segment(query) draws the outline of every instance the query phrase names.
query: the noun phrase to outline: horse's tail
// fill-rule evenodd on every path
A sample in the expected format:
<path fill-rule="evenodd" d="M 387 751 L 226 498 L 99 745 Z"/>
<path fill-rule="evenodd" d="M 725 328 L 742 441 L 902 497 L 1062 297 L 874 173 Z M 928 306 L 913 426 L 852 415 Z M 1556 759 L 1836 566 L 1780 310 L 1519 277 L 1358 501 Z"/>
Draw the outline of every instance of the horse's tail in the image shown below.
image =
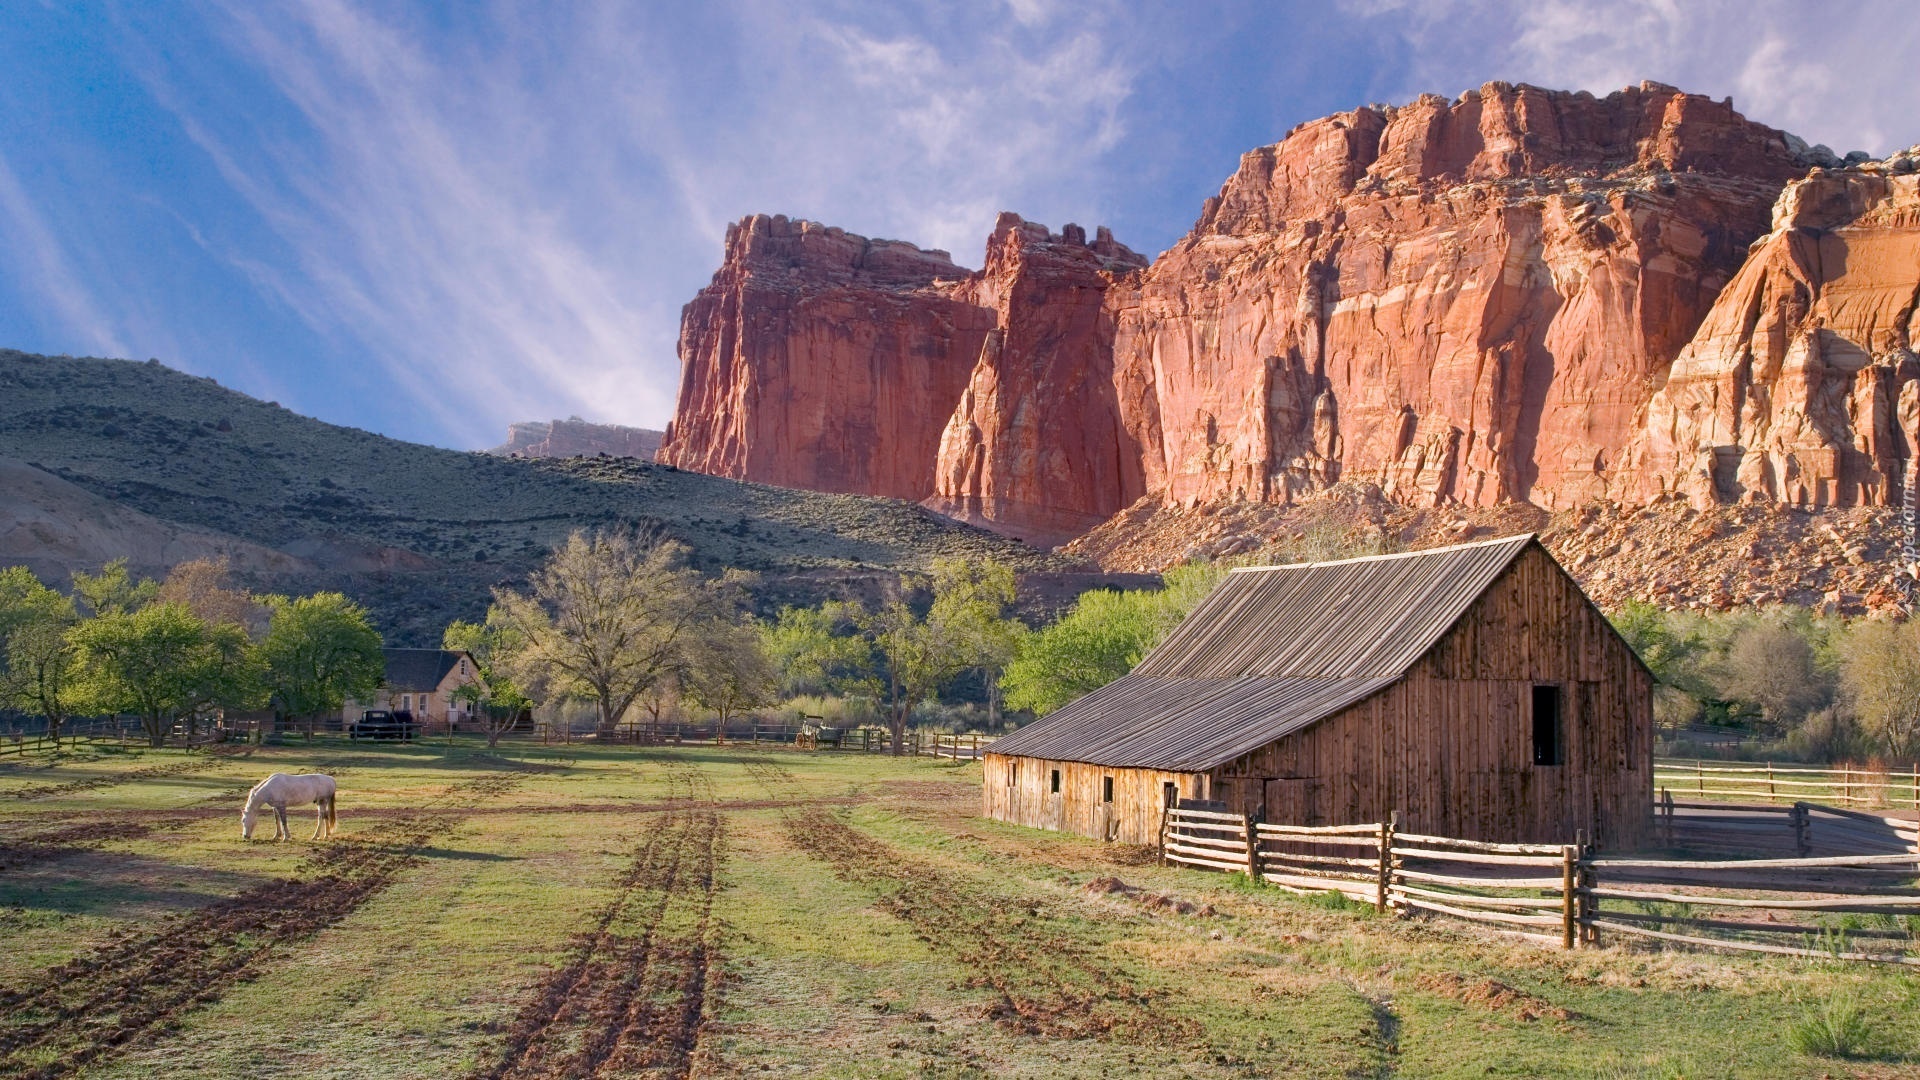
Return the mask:
<path fill-rule="evenodd" d="M 327 831 L 330 836 L 336 827 L 336 795 L 330 794 L 326 800 L 326 809 Z"/>

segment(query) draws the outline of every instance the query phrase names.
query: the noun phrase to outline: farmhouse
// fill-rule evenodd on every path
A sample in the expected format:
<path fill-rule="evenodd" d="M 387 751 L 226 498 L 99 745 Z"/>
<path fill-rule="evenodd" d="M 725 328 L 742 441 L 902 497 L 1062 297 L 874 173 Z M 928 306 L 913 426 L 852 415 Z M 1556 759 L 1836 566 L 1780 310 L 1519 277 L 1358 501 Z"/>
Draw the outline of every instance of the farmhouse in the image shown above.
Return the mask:
<path fill-rule="evenodd" d="M 452 722 L 456 725 L 470 716 L 470 706 L 452 696 L 462 686 L 480 682 L 477 664 L 468 652 L 455 650 L 400 648 L 385 648 L 385 677 L 372 701 L 363 704 L 349 699 L 343 710 L 343 721 L 351 725 L 369 708 L 411 712 L 418 722 L 431 726 Z"/>
<path fill-rule="evenodd" d="M 994 743 L 984 762 L 984 812 L 989 818 L 1137 844 L 1155 844 L 1163 807 L 1173 800 L 1211 800 L 1275 823 L 1319 825 L 1380 821 L 1397 811 L 1405 831 L 1491 841 L 1571 842 L 1579 829 L 1606 847 L 1631 847 L 1647 839 L 1652 801 L 1652 674 L 1533 535 L 1414 552 L 1324 563 L 1236 569 L 1131 674 Z"/>

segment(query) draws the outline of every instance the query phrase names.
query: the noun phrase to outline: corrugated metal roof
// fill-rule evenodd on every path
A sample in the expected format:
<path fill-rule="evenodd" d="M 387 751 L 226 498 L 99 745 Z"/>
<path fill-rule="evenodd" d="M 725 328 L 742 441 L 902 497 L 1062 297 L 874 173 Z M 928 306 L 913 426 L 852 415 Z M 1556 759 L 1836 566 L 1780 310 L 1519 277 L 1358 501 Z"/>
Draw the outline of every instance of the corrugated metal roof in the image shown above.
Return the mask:
<path fill-rule="evenodd" d="M 1396 681 L 1422 657 L 1535 538 L 1525 535 L 1410 553 L 1330 562 L 1236 569 L 1130 674 L 995 742 L 994 753 L 1173 771 L 1208 770 L 1352 705 Z"/>

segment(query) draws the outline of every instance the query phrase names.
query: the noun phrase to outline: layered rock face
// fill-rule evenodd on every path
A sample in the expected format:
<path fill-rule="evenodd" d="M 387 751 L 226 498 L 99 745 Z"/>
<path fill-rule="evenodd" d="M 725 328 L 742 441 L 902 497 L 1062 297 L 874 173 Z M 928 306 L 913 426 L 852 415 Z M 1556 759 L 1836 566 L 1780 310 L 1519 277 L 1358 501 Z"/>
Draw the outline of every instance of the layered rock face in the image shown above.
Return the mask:
<path fill-rule="evenodd" d="M 1754 498 L 1830 506 L 1887 499 L 1920 411 L 1911 355 L 1920 268 L 1911 166 L 1838 160 L 1719 102 L 1649 82 L 1602 98 L 1492 82 L 1453 101 L 1435 97 L 1325 117 L 1247 155 L 1186 237 L 1148 266 L 1106 234 L 1048 230 L 1003 214 L 977 274 L 937 254 L 780 218 L 749 218 L 728 232 L 726 264 L 683 316 L 681 404 L 660 459 L 690 468 L 793 486 L 898 496 L 1042 543 L 1056 543 L 1141 500 L 1197 507 L 1245 500 L 1282 504 L 1348 480 L 1373 484 L 1402 505 L 1482 507 L 1517 501 L 1555 510 L 1595 500 L 1636 503 L 1681 490 L 1700 500 Z"/>
<path fill-rule="evenodd" d="M 656 430 L 587 422 L 576 416 L 562 420 L 520 422 L 509 424 L 507 441 L 487 452 L 499 456 L 546 457 L 596 456 L 631 457 L 652 460 L 658 452 L 664 433 Z"/>
<path fill-rule="evenodd" d="M 1186 239 L 1159 259 L 1117 309 L 1116 368 L 1152 489 L 1186 505 L 1239 498 L 1283 502 L 1341 480 L 1375 481 L 1397 500 L 1421 504 L 1531 501 L 1549 508 L 1609 494 L 1609 477 L 1652 388 L 1740 264 L 1784 181 L 1804 171 L 1782 133 L 1745 121 L 1727 105 L 1651 83 L 1603 98 L 1492 84 L 1452 102 L 1429 96 L 1404 107 L 1363 109 L 1304 125 L 1278 144 L 1249 153 Z"/>
<path fill-rule="evenodd" d="M 683 312 L 680 347 L 683 369 L 675 420 L 669 427 L 657 460 L 701 472 L 792 487 L 920 500 L 933 494 L 933 466 L 945 426 L 993 322 L 991 312 L 955 295 L 970 276 L 945 254 L 782 217 L 754 216 L 728 228 L 725 263 Z"/>
<path fill-rule="evenodd" d="M 1786 188 L 1775 207 L 1772 229 L 1723 293 L 1648 404 L 1645 427 L 1631 448 L 1624 471 L 1632 497 L 1643 500 L 1669 492 L 1683 493 L 1695 507 L 1738 500 L 1780 502 L 1812 508 L 1884 504 L 1901 498 L 1920 421 L 1920 361 L 1914 354 L 1920 335 L 1920 146 L 1909 152 L 1846 169 L 1820 170 Z"/>
<path fill-rule="evenodd" d="M 1148 261 L 1115 241 L 1104 227 L 1090 244 L 1081 228 L 1069 224 L 1058 235 L 1009 213 L 1001 215 L 988 244 L 985 264 L 965 293 L 994 316 L 994 324 L 942 436 L 935 466 L 935 493 L 926 505 L 947 515 L 1002 530 L 1045 547 L 1060 544 L 1087 531 L 1145 492 L 1139 449 L 1128 437 L 1112 380 L 1114 320 L 1104 301 L 1116 278 L 1144 267 Z"/>

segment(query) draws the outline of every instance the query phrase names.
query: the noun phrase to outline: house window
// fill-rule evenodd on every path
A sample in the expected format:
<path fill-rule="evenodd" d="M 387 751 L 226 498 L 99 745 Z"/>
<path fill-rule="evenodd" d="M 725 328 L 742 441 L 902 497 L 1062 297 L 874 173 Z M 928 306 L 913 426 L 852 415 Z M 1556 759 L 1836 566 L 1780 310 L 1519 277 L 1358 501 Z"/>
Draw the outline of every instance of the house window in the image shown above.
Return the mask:
<path fill-rule="evenodd" d="M 1050 793 L 1057 794 L 1061 791 L 1060 772 L 1058 769 L 1051 770 L 1050 789 Z"/>
<path fill-rule="evenodd" d="M 1163 804 L 1169 807 L 1176 806 L 1179 798 L 1177 783 L 1171 781 L 1163 782 Z"/>
<path fill-rule="evenodd" d="M 1564 756 L 1562 721 L 1561 688 L 1556 685 L 1535 685 L 1532 689 L 1531 725 L 1532 733 L 1533 764 L 1537 766 L 1558 766 L 1563 764 Z"/>
<path fill-rule="evenodd" d="M 1113 779 L 1110 775 L 1103 778 L 1103 802 L 1110 803 L 1114 801 L 1114 792 Z"/>
<path fill-rule="evenodd" d="M 403 694 L 401 701 L 401 709 L 404 711 L 411 711 L 412 705 L 412 694 Z"/>

